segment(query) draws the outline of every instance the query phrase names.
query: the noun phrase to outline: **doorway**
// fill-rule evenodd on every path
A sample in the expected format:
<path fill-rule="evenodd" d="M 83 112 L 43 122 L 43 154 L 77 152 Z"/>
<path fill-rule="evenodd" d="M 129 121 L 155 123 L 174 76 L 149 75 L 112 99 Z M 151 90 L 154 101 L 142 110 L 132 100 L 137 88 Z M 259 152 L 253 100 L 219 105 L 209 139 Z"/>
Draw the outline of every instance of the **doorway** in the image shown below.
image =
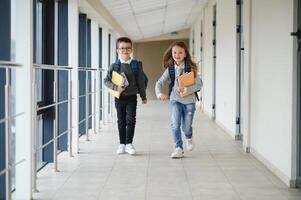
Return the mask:
<path fill-rule="evenodd" d="M 298 43 L 296 44 L 297 48 L 296 56 L 297 60 L 297 163 L 297 174 L 296 187 L 301 187 L 301 0 L 296 0 L 297 8 L 297 12 L 296 17 L 297 15 L 297 20 L 296 25 L 297 23 L 297 28 L 296 32 L 291 33 L 292 36 L 296 37 L 296 40 L 294 40 Z"/>
<path fill-rule="evenodd" d="M 213 28 L 213 68 L 212 73 L 213 79 L 213 83 L 212 88 L 213 86 L 212 109 L 212 120 L 215 120 L 216 116 L 216 3 L 213 7 L 213 20 L 212 24 Z"/>
<path fill-rule="evenodd" d="M 243 14 L 243 0 L 238 0 L 236 1 L 237 7 L 236 5 L 237 15 L 237 25 L 236 29 L 237 35 L 237 44 L 237 71 L 236 92 L 237 90 L 236 100 L 237 104 L 236 105 L 236 132 L 235 139 L 238 140 L 243 140 L 243 134 L 242 130 L 243 130 L 242 126 L 243 109 L 244 108 L 243 101 L 244 89 L 243 91 L 244 85 L 244 81 L 243 77 L 244 73 L 244 51 L 243 22 L 242 18 Z"/>

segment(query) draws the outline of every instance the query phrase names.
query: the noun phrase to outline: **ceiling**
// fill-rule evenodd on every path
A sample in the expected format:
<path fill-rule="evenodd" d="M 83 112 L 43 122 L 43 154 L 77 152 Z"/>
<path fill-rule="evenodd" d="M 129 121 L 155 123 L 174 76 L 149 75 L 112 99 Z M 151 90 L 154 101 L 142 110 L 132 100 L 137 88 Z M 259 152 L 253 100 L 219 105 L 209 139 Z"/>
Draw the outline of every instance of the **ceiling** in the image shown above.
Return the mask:
<path fill-rule="evenodd" d="M 159 36 L 163 34 L 175 32 L 189 28 L 195 19 L 199 14 L 200 9 L 201 5 L 206 0 L 100 0 L 103 5 L 123 28 L 133 40 L 139 40 Z"/>

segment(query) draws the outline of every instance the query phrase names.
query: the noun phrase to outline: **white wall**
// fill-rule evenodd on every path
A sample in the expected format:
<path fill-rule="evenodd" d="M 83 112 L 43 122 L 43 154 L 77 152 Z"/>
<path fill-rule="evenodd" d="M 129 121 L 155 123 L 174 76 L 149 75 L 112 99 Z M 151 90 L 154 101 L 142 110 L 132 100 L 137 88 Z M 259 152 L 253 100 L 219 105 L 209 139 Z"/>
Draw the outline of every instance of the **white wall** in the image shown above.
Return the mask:
<path fill-rule="evenodd" d="M 293 4 L 293 0 L 245 0 L 244 16 L 245 44 L 246 49 L 244 59 L 244 92 L 243 103 L 245 112 L 243 118 L 245 125 L 242 130 L 248 133 L 244 140 L 244 148 L 250 147 L 253 154 L 288 185 L 294 177 L 295 165 L 293 165 L 295 158 L 293 134 L 294 129 L 293 115 L 294 117 L 293 102 L 293 39 L 290 34 L 293 30 L 293 15 L 294 11 Z M 235 1 L 229 0 L 211 0 L 200 10 L 201 14 L 192 27 L 197 41 L 198 33 L 198 27 L 201 19 L 204 20 L 204 73 L 203 77 L 204 85 L 203 89 L 204 99 L 204 112 L 210 116 L 212 115 L 212 83 L 213 79 L 212 74 L 212 8 L 215 1 L 217 5 L 217 66 L 216 76 L 217 80 L 216 84 L 216 120 L 222 127 L 227 132 L 233 137 L 235 136 L 236 98 L 236 9 Z"/>
<path fill-rule="evenodd" d="M 224 127 L 227 131 L 233 138 L 235 137 L 236 123 L 236 81 L 237 79 L 236 74 L 237 68 L 236 61 L 237 57 L 236 48 L 236 1 L 230 0 L 217 0 L 216 41 L 216 57 L 217 55 L 216 64 L 216 121 Z"/>
<path fill-rule="evenodd" d="M 213 59 L 212 61 L 213 53 L 212 43 L 213 37 L 213 31 L 212 27 L 213 15 L 213 4 L 211 0 L 204 8 L 203 12 L 204 12 L 204 43 L 204 62 L 203 89 L 203 93 L 204 95 L 203 100 L 204 104 L 203 102 L 204 107 L 203 108 L 204 112 L 208 114 L 211 118 L 212 115 L 213 93 L 213 78 L 212 80 L 213 75 L 212 71 L 213 65 Z"/>
<path fill-rule="evenodd" d="M 79 94 L 78 87 L 78 68 L 77 70 L 78 64 L 78 44 L 79 38 L 78 29 L 79 31 L 78 24 L 78 13 L 79 15 L 78 6 L 78 0 L 69 0 L 68 3 L 68 44 L 69 46 L 68 51 L 68 56 L 69 66 L 74 67 L 72 71 L 72 99 L 73 97 L 72 106 L 72 128 L 73 126 L 72 133 L 72 153 L 73 153 L 77 154 L 79 150 L 78 131 L 79 132 L 78 126 L 79 118 L 78 114 L 79 102 L 78 98 Z"/>
<path fill-rule="evenodd" d="M 92 68 L 98 69 L 99 67 L 99 29 L 97 21 L 94 19 L 92 19 L 91 22 L 91 58 Z M 95 133 L 97 133 L 99 129 L 99 106 L 100 108 L 99 101 L 99 91 L 100 85 L 98 84 L 100 80 L 99 73 L 98 71 L 92 73 L 92 81 L 93 79 L 92 85 L 93 91 L 97 91 L 96 98 L 93 98 L 92 101 L 92 109 L 96 111 L 95 115 L 92 116 L 93 122 L 92 128 Z"/>
<path fill-rule="evenodd" d="M 33 58 L 32 31 L 32 9 L 33 2 L 31 1 L 16 1 L 16 62 L 21 64 L 23 66 L 15 70 L 16 74 L 16 114 L 24 113 L 24 114 L 16 118 L 16 136 L 15 140 L 16 152 L 16 162 L 21 162 L 24 158 L 25 160 L 16 166 L 15 183 L 16 190 L 15 195 L 15 199 L 32 199 L 32 190 L 33 184 L 31 175 L 33 170 L 32 162 L 34 149 L 33 146 L 33 138 L 34 122 L 31 115 L 34 114 L 32 103 L 33 101 L 32 92 L 32 83 L 33 79 L 32 72 L 33 63 L 32 56 Z"/>
<path fill-rule="evenodd" d="M 269 165 L 287 184 L 291 176 L 292 144 L 292 119 L 293 113 L 292 106 L 293 98 L 292 100 L 293 43 L 293 39 L 290 35 L 293 29 L 293 0 L 274 0 L 272 1 L 252 0 L 252 19 L 251 65 L 252 69 L 251 76 L 251 150 Z"/>

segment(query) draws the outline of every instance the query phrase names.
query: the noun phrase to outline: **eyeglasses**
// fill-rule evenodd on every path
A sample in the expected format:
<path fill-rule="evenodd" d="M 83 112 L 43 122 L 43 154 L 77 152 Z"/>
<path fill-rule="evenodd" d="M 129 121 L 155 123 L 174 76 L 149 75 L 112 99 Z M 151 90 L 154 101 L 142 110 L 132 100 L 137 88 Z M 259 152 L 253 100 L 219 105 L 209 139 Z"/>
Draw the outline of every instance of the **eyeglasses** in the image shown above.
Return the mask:
<path fill-rule="evenodd" d="M 132 49 L 132 47 L 124 47 L 126 48 L 121 47 L 123 48 L 118 48 L 119 50 L 124 51 L 131 51 Z"/>

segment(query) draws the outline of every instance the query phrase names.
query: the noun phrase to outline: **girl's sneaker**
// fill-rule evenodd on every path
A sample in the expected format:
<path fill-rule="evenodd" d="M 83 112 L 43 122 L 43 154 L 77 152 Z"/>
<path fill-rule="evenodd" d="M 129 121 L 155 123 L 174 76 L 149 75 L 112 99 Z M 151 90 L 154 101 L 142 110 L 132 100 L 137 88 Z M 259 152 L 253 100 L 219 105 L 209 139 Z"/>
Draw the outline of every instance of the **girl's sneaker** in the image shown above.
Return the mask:
<path fill-rule="evenodd" d="M 175 159 L 178 158 L 182 158 L 184 156 L 184 152 L 183 149 L 182 149 L 179 147 L 178 147 L 172 152 L 171 157 L 171 158 Z"/>
<path fill-rule="evenodd" d="M 115 152 L 118 154 L 124 154 L 125 152 L 125 145 L 124 144 L 120 144 L 118 147 L 117 151 Z"/>
<path fill-rule="evenodd" d="M 193 139 L 191 137 L 190 139 L 186 139 L 186 147 L 188 151 L 192 151 L 194 147 Z"/>

